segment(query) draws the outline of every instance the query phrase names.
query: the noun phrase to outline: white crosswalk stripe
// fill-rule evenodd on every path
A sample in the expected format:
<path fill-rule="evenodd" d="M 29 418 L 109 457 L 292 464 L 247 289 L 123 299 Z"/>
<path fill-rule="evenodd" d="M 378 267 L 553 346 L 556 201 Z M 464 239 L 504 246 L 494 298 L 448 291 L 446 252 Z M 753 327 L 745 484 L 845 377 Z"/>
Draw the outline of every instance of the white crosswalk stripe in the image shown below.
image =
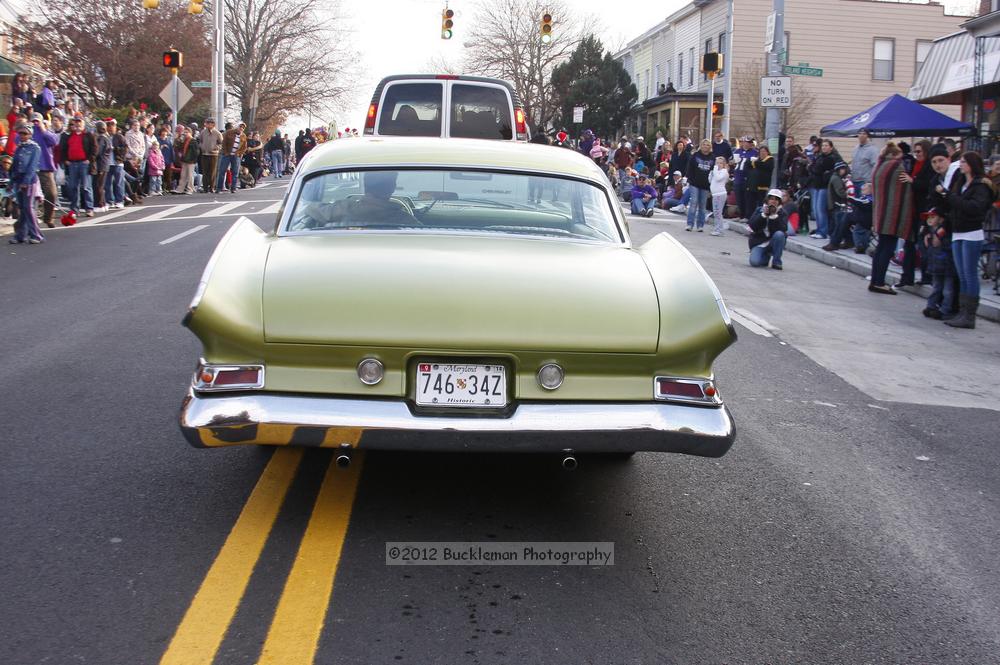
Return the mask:
<path fill-rule="evenodd" d="M 175 235 L 160 242 L 159 245 L 164 245 L 172 243 L 178 240 L 195 233 L 210 226 L 206 224 L 197 226 Z"/>

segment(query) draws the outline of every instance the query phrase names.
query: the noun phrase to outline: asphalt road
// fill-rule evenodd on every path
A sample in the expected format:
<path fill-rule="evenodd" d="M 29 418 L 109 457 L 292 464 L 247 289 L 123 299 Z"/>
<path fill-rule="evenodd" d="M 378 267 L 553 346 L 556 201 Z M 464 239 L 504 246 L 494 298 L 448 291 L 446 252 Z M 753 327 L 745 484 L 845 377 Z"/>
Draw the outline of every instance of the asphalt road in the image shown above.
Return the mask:
<path fill-rule="evenodd" d="M 347 470 L 331 469 L 329 450 L 190 449 L 176 428 L 176 412 L 200 349 L 197 340 L 179 324 L 204 264 L 222 233 L 243 212 L 266 228 L 284 188 L 272 184 L 233 195 L 164 198 L 81 227 L 50 231 L 44 245 L 7 247 L 0 253 L 3 422 L 0 468 L 0 627 L 0 663 L 305 663 L 807 663 L 1000 663 L 1000 395 L 1000 327 L 982 322 L 976 331 L 954 331 L 921 317 L 917 298 L 869 296 L 861 279 L 791 255 L 782 272 L 746 267 L 746 239 L 683 232 L 679 217 L 664 213 L 631 223 L 637 244 L 664 230 L 681 238 L 716 280 L 737 317 L 740 340 L 715 364 L 718 381 L 738 423 L 739 437 L 729 455 L 717 460 L 645 453 L 625 462 L 584 458 L 578 471 L 565 473 L 551 456 L 366 454 Z M 385 566 L 386 541 L 612 541 L 613 567 Z"/>

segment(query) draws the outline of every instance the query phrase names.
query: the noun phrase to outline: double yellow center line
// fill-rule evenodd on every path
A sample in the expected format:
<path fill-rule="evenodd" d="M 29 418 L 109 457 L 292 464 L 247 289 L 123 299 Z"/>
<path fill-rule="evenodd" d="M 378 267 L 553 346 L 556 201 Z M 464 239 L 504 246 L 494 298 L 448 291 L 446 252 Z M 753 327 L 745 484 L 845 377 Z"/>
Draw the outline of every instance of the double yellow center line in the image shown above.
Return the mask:
<path fill-rule="evenodd" d="M 234 616 L 304 454 L 302 448 L 277 448 L 274 453 L 188 609 L 159 665 L 211 665 Z M 363 462 L 362 453 L 355 452 L 352 465 L 341 470 L 331 461 L 324 478 L 294 563 L 287 579 L 258 662 L 307 664 L 312 662 L 320 638 Z"/>

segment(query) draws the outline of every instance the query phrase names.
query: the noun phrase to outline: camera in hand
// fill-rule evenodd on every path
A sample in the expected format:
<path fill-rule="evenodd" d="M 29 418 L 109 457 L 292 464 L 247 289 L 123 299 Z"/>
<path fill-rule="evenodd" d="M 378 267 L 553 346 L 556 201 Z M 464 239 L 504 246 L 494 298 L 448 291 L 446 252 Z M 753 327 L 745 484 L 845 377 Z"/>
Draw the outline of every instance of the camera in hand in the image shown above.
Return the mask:
<path fill-rule="evenodd" d="M 777 214 L 777 207 L 771 204 L 765 204 L 763 212 L 765 216 L 771 216 Z"/>

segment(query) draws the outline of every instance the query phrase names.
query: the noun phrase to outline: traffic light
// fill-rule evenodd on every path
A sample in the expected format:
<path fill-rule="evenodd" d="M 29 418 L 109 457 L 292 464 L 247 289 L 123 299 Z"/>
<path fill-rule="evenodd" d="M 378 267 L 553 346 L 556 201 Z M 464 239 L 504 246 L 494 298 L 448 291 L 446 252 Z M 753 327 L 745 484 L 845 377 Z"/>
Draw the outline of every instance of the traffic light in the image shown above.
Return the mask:
<path fill-rule="evenodd" d="M 540 27 L 540 35 L 542 43 L 547 44 L 552 41 L 553 19 L 551 13 L 546 12 L 541 16 Z"/>
<path fill-rule="evenodd" d="M 441 38 L 446 40 L 452 38 L 453 34 L 452 30 L 454 23 L 453 19 L 454 15 L 454 10 L 447 8 L 445 8 L 442 13 Z"/>
<path fill-rule="evenodd" d="M 154 10 L 158 8 L 159 4 L 159 0 L 142 0 L 142 5 L 144 9 L 150 10 Z"/>
<path fill-rule="evenodd" d="M 182 66 L 182 53 L 179 51 L 171 49 L 163 52 L 163 66 L 172 69 L 180 69 Z"/>
<path fill-rule="evenodd" d="M 713 117 L 716 116 L 723 116 L 725 113 L 724 102 L 713 102 L 712 107 L 712 113 Z"/>
<path fill-rule="evenodd" d="M 723 70 L 723 55 L 717 52 L 704 53 L 702 57 L 701 72 L 713 77 Z"/>
<path fill-rule="evenodd" d="M 204 0 L 190 0 L 188 9 L 188 13 L 195 15 L 203 14 L 204 8 Z"/>

